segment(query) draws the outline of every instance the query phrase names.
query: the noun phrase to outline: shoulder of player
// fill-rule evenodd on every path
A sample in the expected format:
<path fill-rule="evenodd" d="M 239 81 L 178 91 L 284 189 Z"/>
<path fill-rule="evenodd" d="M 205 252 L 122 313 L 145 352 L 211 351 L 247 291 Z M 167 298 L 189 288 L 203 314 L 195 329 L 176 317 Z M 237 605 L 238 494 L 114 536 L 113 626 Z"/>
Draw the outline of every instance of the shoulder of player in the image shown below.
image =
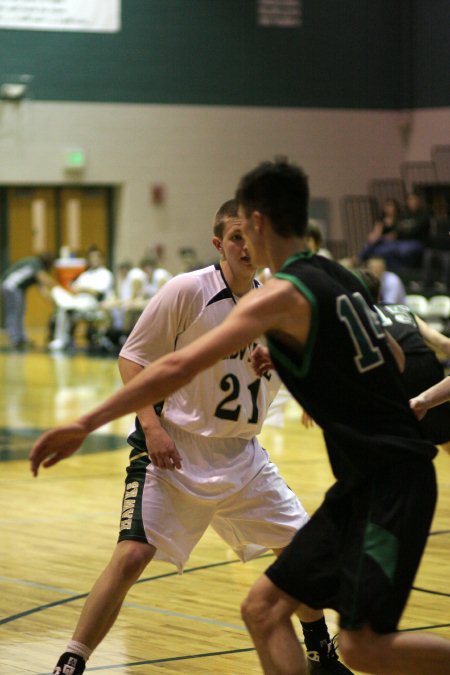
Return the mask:
<path fill-rule="evenodd" d="M 288 305 L 294 301 L 297 302 L 308 302 L 306 297 L 302 291 L 302 287 L 296 284 L 290 279 L 279 278 L 274 276 L 264 285 L 270 293 L 270 297 L 273 302 L 275 302 Z"/>
<path fill-rule="evenodd" d="M 247 294 L 243 299 L 247 302 L 242 303 L 242 309 L 251 308 L 251 312 L 269 315 L 277 315 L 289 312 L 295 307 L 296 308 L 303 304 L 308 304 L 307 298 L 288 280 L 273 277 L 262 286 Z M 242 300 L 238 303 L 241 305 Z"/>
<path fill-rule="evenodd" d="M 170 278 L 161 288 L 157 294 L 177 294 L 188 295 L 195 294 L 198 290 L 202 289 L 205 281 L 205 277 L 210 273 L 214 272 L 214 266 L 206 267 L 195 271 L 181 273 Z"/>

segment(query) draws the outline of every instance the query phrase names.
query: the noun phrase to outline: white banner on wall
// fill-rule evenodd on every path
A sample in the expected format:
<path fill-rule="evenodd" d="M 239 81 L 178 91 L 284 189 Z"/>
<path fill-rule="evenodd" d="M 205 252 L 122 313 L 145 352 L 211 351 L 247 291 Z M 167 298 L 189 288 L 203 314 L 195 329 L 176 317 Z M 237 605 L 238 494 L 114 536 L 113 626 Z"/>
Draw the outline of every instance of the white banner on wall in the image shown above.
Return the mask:
<path fill-rule="evenodd" d="M 258 24 L 263 27 L 279 27 L 284 28 L 297 27 L 302 25 L 302 0 L 258 0 L 257 13 L 258 11 Z"/>
<path fill-rule="evenodd" d="M 120 19 L 121 0 L 0 0 L 0 29 L 42 30 L 88 32 L 118 32 L 121 26 Z"/>

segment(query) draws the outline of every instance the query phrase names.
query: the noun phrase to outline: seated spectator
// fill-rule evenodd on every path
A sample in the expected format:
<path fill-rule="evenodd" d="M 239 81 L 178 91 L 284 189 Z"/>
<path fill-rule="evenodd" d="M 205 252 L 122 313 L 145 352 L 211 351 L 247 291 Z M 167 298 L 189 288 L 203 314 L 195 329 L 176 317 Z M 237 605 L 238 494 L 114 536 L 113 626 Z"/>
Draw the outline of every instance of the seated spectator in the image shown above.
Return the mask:
<path fill-rule="evenodd" d="M 381 219 L 376 222 L 373 229 L 369 234 L 367 243 L 360 253 L 360 258 L 364 261 L 372 257 L 382 257 L 386 262 L 387 268 L 391 271 L 400 271 L 406 268 L 420 268 L 423 254 L 428 238 L 430 222 L 419 197 L 412 193 L 408 198 L 408 208 L 403 215 L 397 200 L 389 199 L 385 202 Z"/>
<path fill-rule="evenodd" d="M 203 267 L 204 265 L 199 261 L 197 252 L 194 248 L 188 247 L 183 247 L 179 249 L 178 253 L 181 263 L 181 272 L 185 272 L 194 271 Z"/>
<path fill-rule="evenodd" d="M 149 300 L 150 294 L 154 295 L 154 285 L 159 287 L 165 281 L 172 277 L 166 270 L 162 270 L 157 276 L 153 285 L 149 276 L 154 270 L 152 259 L 144 258 L 137 267 L 128 262 L 120 263 L 118 270 L 116 288 L 113 296 L 101 304 L 102 309 L 108 311 L 111 317 L 110 334 L 128 335 Z"/>
<path fill-rule="evenodd" d="M 399 202 L 392 198 L 385 200 L 380 218 L 376 221 L 372 230 L 368 236 L 368 243 L 373 244 L 377 242 L 381 239 L 388 241 L 396 239 L 395 232 L 401 220 L 402 214 L 401 208 Z"/>
<path fill-rule="evenodd" d="M 87 256 L 87 269 L 83 272 L 72 282 L 70 291 L 58 285 L 52 289 L 51 294 L 56 306 L 54 338 L 49 344 L 49 350 L 63 350 L 70 346 L 74 323 L 81 318 L 92 319 L 99 308 L 101 302 L 110 297 L 113 292 L 114 280 L 112 272 L 104 266 L 104 256 L 97 248 L 91 248 Z"/>
<path fill-rule="evenodd" d="M 413 239 L 427 243 L 430 231 L 430 214 L 421 196 L 413 192 L 407 195 L 405 213 L 398 226 L 398 231 L 399 239 Z"/>
<path fill-rule="evenodd" d="M 156 259 L 152 258 L 146 258 L 140 265 L 148 277 L 148 281 L 145 287 L 144 293 L 145 295 L 146 301 L 155 295 L 162 286 L 174 276 L 169 271 L 162 267 L 158 266 Z"/>
<path fill-rule="evenodd" d="M 115 294 L 107 300 L 101 304 L 101 308 L 107 311 L 111 317 L 110 325 L 106 327 L 105 334 L 113 345 L 121 345 L 124 337 L 128 336 L 137 320 L 147 304 L 150 298 L 154 296 L 164 284 L 172 278 L 172 274 L 165 269 L 156 265 L 156 258 L 148 257 L 141 260 L 138 266 L 134 267 L 129 263 L 123 263 L 119 268 L 119 278 Z"/>
<path fill-rule="evenodd" d="M 330 251 L 323 247 L 323 239 L 322 232 L 320 228 L 313 220 L 309 220 L 305 233 L 305 238 L 307 246 L 313 253 L 323 256 L 329 259 L 332 259 L 332 255 Z"/>
<path fill-rule="evenodd" d="M 47 253 L 43 253 L 38 255 L 24 258 L 19 260 L 6 269 L 2 277 L 1 283 L 6 331 L 12 348 L 16 350 L 22 350 L 29 345 L 25 332 L 24 320 L 26 297 L 26 292 L 29 287 L 36 284 L 43 295 L 47 297 L 50 289 L 57 283 L 50 273 L 54 263 L 54 255 Z"/>
<path fill-rule="evenodd" d="M 395 273 L 387 270 L 385 260 L 382 258 L 375 257 L 367 260 L 366 265 L 367 270 L 373 274 L 379 281 L 381 286 L 380 291 L 380 298 L 382 302 L 400 304 L 406 304 L 406 292 L 402 281 L 399 276 Z"/>
<path fill-rule="evenodd" d="M 332 259 L 332 255 L 330 251 L 322 246 L 323 240 L 321 229 L 313 220 L 309 220 L 308 223 L 305 234 L 305 239 L 308 249 L 314 253 Z M 262 268 L 257 271 L 256 277 L 260 283 L 264 284 L 270 279 L 272 275 L 269 268 Z"/>

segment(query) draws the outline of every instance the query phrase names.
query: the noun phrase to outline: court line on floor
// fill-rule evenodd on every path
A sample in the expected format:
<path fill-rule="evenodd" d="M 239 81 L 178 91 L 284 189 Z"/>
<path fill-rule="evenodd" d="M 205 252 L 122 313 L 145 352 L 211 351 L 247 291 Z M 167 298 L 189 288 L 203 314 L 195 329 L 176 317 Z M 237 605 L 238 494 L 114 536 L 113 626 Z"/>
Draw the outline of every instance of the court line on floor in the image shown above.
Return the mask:
<path fill-rule="evenodd" d="M 105 665 L 86 669 L 87 672 L 114 670 L 120 668 L 134 667 L 187 660 L 248 652 L 254 651 L 253 647 L 240 649 L 180 656 L 116 664 Z M 25 611 L 0 620 L 1 625 L 46 609 L 78 600 L 87 597 L 88 593 L 79 594 Z M 228 560 L 187 568 L 184 572 L 185 574 L 242 562 L 238 559 Z M 134 585 L 171 577 L 178 576 L 178 572 L 174 571 L 137 580 Z M 446 624 L 441 624 L 403 629 L 399 632 L 406 632 L 430 630 L 450 627 L 450 623 Z M 157 612 L 167 615 L 179 616 L 191 620 L 204 621 L 211 624 L 221 625 L 221 623 L 211 620 L 182 615 L 165 610 Z M 425 589 L 413 587 L 413 590 L 441 595 L 448 595 L 443 593 L 434 591 L 428 591 Z M 272 557 L 272 554 L 268 553 L 259 557 L 259 559 Z M 237 628 L 242 631 L 242 626 L 229 625 L 230 628 Z M 51 673 L 42 673 L 38 675 L 51 675 Z M 145 608 L 137 606 L 140 610 Z"/>
<path fill-rule="evenodd" d="M 414 586 L 413 585 L 412 590 L 425 593 L 428 594 L 436 595 L 446 597 L 450 597 L 450 593 L 443 592 Z"/>
<path fill-rule="evenodd" d="M 89 591 L 81 594 L 75 594 L 65 598 L 41 605 L 7 617 L 0 619 L 0 625 L 2 625 L 51 608 L 86 598 L 89 594 Z M 241 562 L 238 558 L 233 560 L 223 561 L 193 567 L 185 569 L 183 573 L 186 574 L 197 571 L 205 570 Z M 136 585 L 174 576 L 178 576 L 178 572 L 176 571 L 139 579 L 132 585 Z M 449 594 L 442 592 L 413 586 L 411 590 L 416 590 L 420 592 L 448 597 Z M 271 552 L 258 557 L 261 559 L 272 557 Z M 431 532 L 429 536 L 436 534 L 448 533 L 445 531 L 443 532 Z M 32 585 L 35 582 L 25 582 Z"/>
<path fill-rule="evenodd" d="M 214 652 L 194 654 L 174 657 L 168 657 L 156 659 L 132 662 L 87 668 L 85 672 L 92 672 L 96 671 L 130 667 L 146 665 L 151 665 L 161 663 L 193 659 L 212 657 L 225 655 L 236 654 L 255 651 L 255 647 L 250 647 L 248 648 L 244 648 Z M 37 675 L 51 675 L 51 673 L 41 673 Z"/>
<path fill-rule="evenodd" d="M 189 620 L 241 631 L 246 631 L 244 624 L 239 625 L 202 617 L 196 616 L 159 608 L 137 603 L 133 603 L 125 601 L 122 606 L 125 607 L 142 611 Z M 52 586 L 8 577 L 0 576 L 0 584 L 2 581 L 9 582 L 13 582 L 20 586 L 25 586 L 47 591 L 66 594 L 71 596 L 70 600 L 75 600 L 80 599 L 80 595 L 72 589 L 62 588 Z"/>
<path fill-rule="evenodd" d="M 450 627 L 450 623 L 445 623 L 447 624 L 437 624 L 428 626 L 405 628 L 400 629 L 399 632 L 408 632 L 417 631 L 432 630 L 440 628 L 448 628 Z"/>
<path fill-rule="evenodd" d="M 225 650 L 217 652 L 202 653 L 196 654 L 162 658 L 116 664 L 112 664 L 100 666 L 96 666 L 91 668 L 87 667 L 85 672 L 103 671 L 114 670 L 120 668 L 126 668 L 137 667 L 145 665 L 155 665 L 161 663 L 177 662 L 178 661 L 227 655 L 252 652 L 256 651 L 253 647 L 230 650 Z M 399 632 L 407 632 L 450 627 L 450 624 L 438 624 L 436 625 L 423 627 L 403 629 Z M 48 672 L 36 674 L 39 675 L 52 675 Z"/>
<path fill-rule="evenodd" d="M 58 606 L 70 603 L 80 599 L 86 598 L 90 592 L 73 595 L 71 597 L 53 601 L 7 617 L 0 619 L 0 625 L 2 625 L 31 615 L 38 612 Z M 183 574 L 186 574 L 197 571 L 205 570 L 242 562 L 238 559 L 217 562 L 185 569 Z M 138 579 L 133 586 L 151 581 L 154 581 L 179 575 L 177 571 L 173 571 L 149 577 Z M 272 557 L 272 554 L 265 554 L 257 558 L 260 559 Z M 189 617 L 191 620 L 195 617 Z"/>

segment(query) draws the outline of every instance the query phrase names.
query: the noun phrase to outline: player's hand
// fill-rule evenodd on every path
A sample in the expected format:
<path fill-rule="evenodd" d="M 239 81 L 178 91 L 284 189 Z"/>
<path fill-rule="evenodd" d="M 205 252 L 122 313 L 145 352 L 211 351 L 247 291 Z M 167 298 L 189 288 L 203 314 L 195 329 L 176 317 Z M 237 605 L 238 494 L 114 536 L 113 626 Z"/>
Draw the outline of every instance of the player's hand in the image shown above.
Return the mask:
<path fill-rule="evenodd" d="M 418 420 L 423 419 L 428 409 L 426 406 L 425 401 L 419 396 L 414 398 L 410 399 L 409 403 L 411 408 L 415 414 Z"/>
<path fill-rule="evenodd" d="M 250 356 L 250 363 L 257 376 L 261 377 L 270 370 L 273 369 L 273 364 L 270 357 L 269 350 L 261 345 L 258 345 L 252 352 Z"/>
<path fill-rule="evenodd" d="M 71 455 L 78 450 L 88 433 L 82 423 L 77 421 L 73 423 L 54 428 L 40 436 L 33 446 L 29 456 L 32 474 L 37 477 L 39 468 L 42 464 L 43 467 L 48 468 Z"/>
<path fill-rule="evenodd" d="M 148 438 L 146 435 L 146 444 L 151 461 L 158 468 L 172 471 L 176 469 L 181 469 L 181 457 L 177 449 L 175 444 L 168 434 L 161 428 L 156 431 L 153 429 Z"/>
<path fill-rule="evenodd" d="M 301 420 L 302 425 L 306 428 L 313 428 L 315 425 L 315 423 L 311 416 L 303 409 L 302 411 Z"/>

